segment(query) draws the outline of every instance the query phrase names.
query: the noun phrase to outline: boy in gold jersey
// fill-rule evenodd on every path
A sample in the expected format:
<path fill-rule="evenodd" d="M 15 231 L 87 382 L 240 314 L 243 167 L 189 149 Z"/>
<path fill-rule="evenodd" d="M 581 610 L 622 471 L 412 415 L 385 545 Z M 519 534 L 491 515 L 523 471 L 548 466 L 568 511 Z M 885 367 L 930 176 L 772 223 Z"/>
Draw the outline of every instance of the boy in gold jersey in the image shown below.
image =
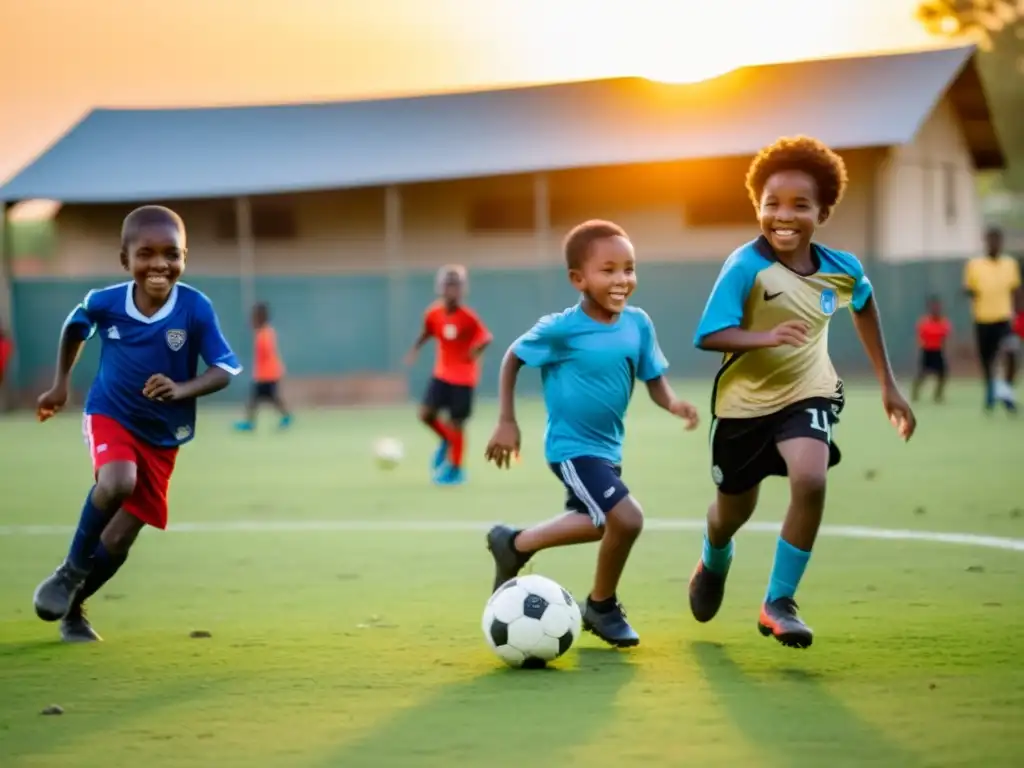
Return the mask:
<path fill-rule="evenodd" d="M 828 469 L 840 462 L 840 452 L 831 437 L 843 404 L 843 387 L 827 353 L 829 319 L 839 308 L 851 306 L 857 331 L 881 385 L 883 409 L 905 441 L 915 430 L 915 416 L 898 388 L 889 363 L 873 289 L 856 256 L 811 242 L 816 228 L 827 220 L 846 189 L 847 177 L 843 160 L 815 138 L 782 138 L 759 153 L 750 166 L 745 183 L 760 221 L 762 236 L 738 249 L 726 260 L 702 315 L 694 342 L 698 348 L 725 354 L 713 386 L 711 439 L 712 477 L 719 491 L 709 510 L 702 556 L 689 583 L 690 607 L 697 621 L 709 622 L 719 610 L 733 553 L 733 537 L 754 512 L 761 481 L 770 476 L 789 476 L 791 495 L 759 621 L 760 632 L 792 648 L 810 646 L 814 633 L 800 618 L 794 596 L 807 565 L 822 518 Z"/>

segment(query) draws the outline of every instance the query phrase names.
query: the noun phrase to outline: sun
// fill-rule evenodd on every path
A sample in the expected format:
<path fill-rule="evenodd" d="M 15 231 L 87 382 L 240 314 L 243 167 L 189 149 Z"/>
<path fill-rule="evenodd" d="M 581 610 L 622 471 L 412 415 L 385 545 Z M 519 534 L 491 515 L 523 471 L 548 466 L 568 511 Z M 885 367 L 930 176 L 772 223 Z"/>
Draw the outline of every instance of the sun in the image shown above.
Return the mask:
<path fill-rule="evenodd" d="M 714 79 L 734 70 L 738 67 L 737 61 L 725 55 L 690 57 L 668 54 L 659 51 L 654 55 L 647 55 L 641 63 L 638 74 L 646 79 L 667 84 L 691 84 Z"/>

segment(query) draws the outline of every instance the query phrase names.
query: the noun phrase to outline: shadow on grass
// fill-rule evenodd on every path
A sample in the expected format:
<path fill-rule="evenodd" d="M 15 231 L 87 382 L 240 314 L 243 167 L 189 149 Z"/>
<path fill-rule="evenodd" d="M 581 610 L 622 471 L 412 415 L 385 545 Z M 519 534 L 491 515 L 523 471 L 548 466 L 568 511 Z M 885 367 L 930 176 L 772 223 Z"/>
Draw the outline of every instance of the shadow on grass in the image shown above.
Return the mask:
<path fill-rule="evenodd" d="M 347 768 L 405 766 L 486 766 L 559 765 L 567 759 L 559 754 L 589 740 L 608 724 L 613 716 L 617 695 L 632 679 L 635 669 L 627 654 L 607 649 L 582 648 L 576 652 L 577 666 L 573 669 L 517 670 L 498 669 L 466 681 L 450 685 L 422 703 L 400 713 L 358 741 L 347 744 L 313 764 L 326 768 L 341 766 Z"/>
<path fill-rule="evenodd" d="M 916 755 L 887 740 L 885 735 L 848 708 L 825 688 L 817 675 L 799 668 L 778 669 L 765 678 L 753 679 L 732 659 L 727 648 L 716 643 L 694 642 L 691 646 L 692 653 L 719 702 L 737 726 L 756 748 L 778 756 L 776 764 L 791 766 L 875 765 L 911 768 L 921 764 Z"/>

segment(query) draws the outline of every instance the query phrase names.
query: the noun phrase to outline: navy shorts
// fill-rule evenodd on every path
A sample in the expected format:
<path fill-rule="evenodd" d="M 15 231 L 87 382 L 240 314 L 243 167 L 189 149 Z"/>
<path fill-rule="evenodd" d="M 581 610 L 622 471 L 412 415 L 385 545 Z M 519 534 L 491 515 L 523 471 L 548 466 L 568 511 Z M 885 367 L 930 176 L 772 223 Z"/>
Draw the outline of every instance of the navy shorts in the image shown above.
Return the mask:
<path fill-rule="evenodd" d="M 565 510 L 589 515 L 595 527 L 604 527 L 607 513 L 629 494 L 629 490 L 621 478 L 621 466 L 617 466 L 606 460 L 592 457 L 579 457 L 556 463 L 551 463 L 550 467 L 563 483 L 567 491 Z"/>
<path fill-rule="evenodd" d="M 251 398 L 257 402 L 265 400 L 275 402 L 278 398 L 278 381 L 269 381 L 267 382 L 257 382 L 253 384 Z"/>

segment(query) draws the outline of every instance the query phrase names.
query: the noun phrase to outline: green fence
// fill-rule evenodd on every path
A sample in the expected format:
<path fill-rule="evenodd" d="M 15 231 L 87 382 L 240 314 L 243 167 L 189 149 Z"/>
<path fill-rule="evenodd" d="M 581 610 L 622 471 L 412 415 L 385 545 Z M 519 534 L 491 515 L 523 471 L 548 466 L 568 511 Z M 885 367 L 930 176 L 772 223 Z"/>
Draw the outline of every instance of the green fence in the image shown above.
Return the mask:
<path fill-rule="evenodd" d="M 270 303 L 283 355 L 291 376 L 334 376 L 401 371 L 401 356 L 418 332 L 423 309 L 432 298 L 434 272 L 408 272 L 399 277 L 375 276 L 257 277 L 256 298 Z M 642 265 L 633 304 L 643 307 L 654 319 L 662 346 L 677 376 L 711 376 L 717 366 L 716 356 L 693 349 L 692 334 L 720 264 L 703 261 L 699 263 Z M 561 268 L 544 270 L 472 270 L 470 301 L 495 334 L 494 351 L 486 357 L 482 388 L 485 393 L 495 391 L 500 357 L 506 346 L 543 314 L 561 309 L 577 300 Z M 868 263 L 868 272 L 876 288 L 894 366 L 906 370 L 914 360 L 914 324 L 929 293 L 943 296 L 959 333 L 968 330 L 967 302 L 959 296 L 962 261 L 900 263 Z M 19 279 L 13 284 L 14 320 L 18 353 L 16 382 L 21 390 L 44 388 L 52 375 L 58 332 L 66 315 L 90 289 L 105 284 L 94 279 Z M 251 359 L 251 338 L 239 279 L 194 277 L 188 282 L 209 295 L 218 311 L 225 333 L 246 365 Z M 867 365 L 846 312 L 833 321 L 829 352 L 842 376 L 867 372 Z M 99 344 L 90 342 L 73 379 L 77 388 L 86 388 L 95 370 Z M 410 375 L 411 391 L 418 392 L 429 376 L 432 351 L 428 349 Z M 237 400 L 245 394 L 245 387 L 233 386 L 218 397 Z M 523 387 L 536 390 L 539 380 L 528 374 Z"/>

